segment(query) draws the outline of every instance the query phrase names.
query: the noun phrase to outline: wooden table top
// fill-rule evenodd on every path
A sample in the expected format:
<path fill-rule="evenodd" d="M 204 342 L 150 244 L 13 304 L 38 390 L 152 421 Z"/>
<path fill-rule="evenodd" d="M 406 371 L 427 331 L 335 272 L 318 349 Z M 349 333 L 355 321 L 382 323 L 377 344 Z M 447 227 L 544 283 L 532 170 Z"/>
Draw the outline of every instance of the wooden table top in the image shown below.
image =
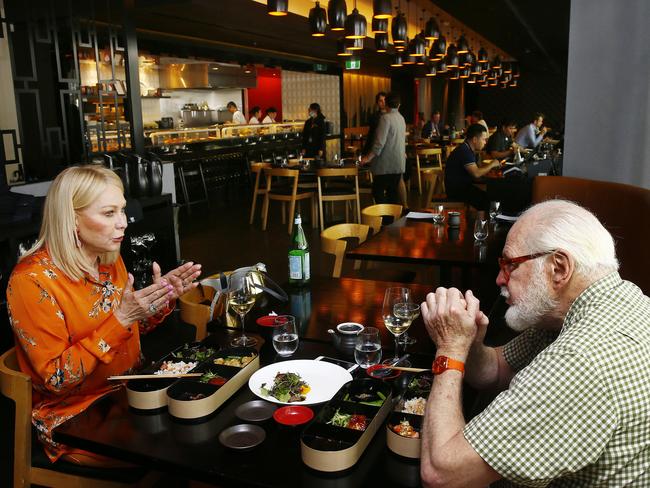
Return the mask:
<path fill-rule="evenodd" d="M 500 225 L 490 224 L 489 233 L 484 245 L 476 245 L 473 235 L 474 214 L 461 211 L 461 222 L 459 228 L 452 228 L 447 225 L 447 217 L 444 224 L 438 225 L 429 220 L 408 219 L 404 216 L 392 224 L 384 227 L 379 233 L 373 236 L 359 246 L 347 252 L 346 257 L 354 259 L 382 261 L 409 264 L 442 265 L 452 265 L 476 267 L 492 263 L 500 255 L 508 229 Z"/>

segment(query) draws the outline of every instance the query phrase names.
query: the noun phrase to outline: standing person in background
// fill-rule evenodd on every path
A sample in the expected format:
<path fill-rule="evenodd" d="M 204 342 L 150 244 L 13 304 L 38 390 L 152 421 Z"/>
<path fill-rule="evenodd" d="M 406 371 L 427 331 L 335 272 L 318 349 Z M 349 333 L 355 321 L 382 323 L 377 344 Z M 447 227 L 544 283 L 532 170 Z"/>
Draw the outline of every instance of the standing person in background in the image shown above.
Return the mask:
<path fill-rule="evenodd" d="M 276 123 L 276 121 L 277 111 L 275 107 L 268 107 L 266 111 L 266 115 L 263 121 L 261 122 L 264 124 L 269 124 Z"/>
<path fill-rule="evenodd" d="M 308 109 L 309 118 L 305 122 L 302 134 L 302 148 L 301 152 L 305 157 L 314 158 L 322 158 L 325 153 L 325 116 L 322 114 L 320 105 L 317 103 L 311 103 Z"/>
<path fill-rule="evenodd" d="M 399 112 L 400 100 L 399 94 L 392 92 L 386 96 L 387 111 L 380 119 L 371 151 L 360 160 L 362 164 L 370 163 L 373 176 L 373 187 L 372 192 L 376 203 L 399 203 L 399 188 L 405 168 L 406 159 L 405 148 L 406 126 L 404 118 Z"/>
<path fill-rule="evenodd" d="M 375 98 L 376 108 L 375 112 L 371 116 L 369 122 L 369 128 L 364 145 L 361 152 L 362 157 L 369 154 L 372 149 L 378 125 L 381 117 L 386 111 L 386 93 L 382 91 L 376 94 Z"/>
<path fill-rule="evenodd" d="M 231 101 L 227 103 L 227 109 L 232 115 L 232 124 L 247 124 L 245 117 L 242 113 L 238 108 L 235 102 Z"/>
<path fill-rule="evenodd" d="M 515 138 L 516 143 L 525 148 L 532 149 L 538 146 L 542 141 L 548 129 L 543 127 L 544 115 L 541 113 L 535 113 L 532 122 L 522 127 L 518 132 Z"/>
<path fill-rule="evenodd" d="M 249 114 L 250 116 L 249 121 L 249 125 L 255 125 L 260 124 L 261 113 L 261 109 L 259 106 L 255 106 L 250 110 Z"/>

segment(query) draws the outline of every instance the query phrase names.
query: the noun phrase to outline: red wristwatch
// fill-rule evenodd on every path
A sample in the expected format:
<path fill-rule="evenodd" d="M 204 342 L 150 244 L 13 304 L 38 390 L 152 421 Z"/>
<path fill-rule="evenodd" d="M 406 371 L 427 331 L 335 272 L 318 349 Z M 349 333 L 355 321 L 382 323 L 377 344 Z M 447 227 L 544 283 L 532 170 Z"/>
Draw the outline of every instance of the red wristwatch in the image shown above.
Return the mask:
<path fill-rule="evenodd" d="M 432 365 L 432 371 L 434 375 L 440 374 L 449 369 L 457 370 L 464 374 L 465 367 L 463 362 L 450 358 L 446 356 L 437 356 Z"/>

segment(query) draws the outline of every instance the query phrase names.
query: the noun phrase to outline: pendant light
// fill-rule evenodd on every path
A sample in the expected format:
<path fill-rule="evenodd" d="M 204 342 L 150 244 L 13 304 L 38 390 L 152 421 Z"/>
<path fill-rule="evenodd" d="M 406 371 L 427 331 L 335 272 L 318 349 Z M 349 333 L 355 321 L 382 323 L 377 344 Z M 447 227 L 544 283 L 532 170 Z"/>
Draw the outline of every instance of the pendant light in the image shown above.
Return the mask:
<path fill-rule="evenodd" d="M 414 38 L 412 42 L 409 47 L 409 56 L 417 58 L 424 58 L 426 55 L 426 51 L 427 45 L 423 33 L 418 33 Z M 419 21 L 423 21 L 422 16 Z M 419 26 L 419 23 L 416 25 Z"/>
<path fill-rule="evenodd" d="M 494 59 L 492 64 L 492 68 L 497 69 L 501 69 L 502 67 L 501 60 L 499 56 L 497 54 Z"/>
<path fill-rule="evenodd" d="M 479 49 L 478 56 L 478 62 L 482 64 L 488 62 L 488 54 L 486 50 L 482 47 Z"/>
<path fill-rule="evenodd" d="M 345 39 L 346 49 L 350 51 L 354 51 L 363 50 L 364 44 L 364 39 Z"/>
<path fill-rule="evenodd" d="M 425 74 L 426 77 L 433 77 L 437 75 L 437 70 L 436 63 L 430 63 L 427 68 L 427 70 Z"/>
<path fill-rule="evenodd" d="M 504 62 L 502 63 L 503 69 L 503 73 L 508 74 L 512 74 L 513 70 L 512 71 L 512 66 L 510 62 Z"/>
<path fill-rule="evenodd" d="M 446 63 L 443 58 L 437 62 L 437 64 L 436 68 L 438 73 L 444 73 L 448 71 L 448 69 Z"/>
<path fill-rule="evenodd" d="M 373 0 L 373 18 L 382 19 L 390 19 L 392 15 L 392 8 L 390 0 Z"/>
<path fill-rule="evenodd" d="M 488 86 L 493 87 L 493 86 L 497 86 L 498 83 L 497 83 L 496 79 L 492 80 L 488 80 Z"/>
<path fill-rule="evenodd" d="M 516 79 L 514 79 L 510 82 L 509 87 L 517 87 L 518 85 L 518 80 Z"/>
<path fill-rule="evenodd" d="M 473 75 L 480 75 L 482 72 L 481 65 L 477 62 L 475 62 L 471 67 L 470 69 L 470 73 Z"/>
<path fill-rule="evenodd" d="M 347 17 L 347 6 L 345 0 L 329 0 L 328 5 L 327 11 L 328 15 L 328 19 L 331 30 L 335 31 L 339 31 L 344 30 L 345 26 L 345 22 Z"/>
<path fill-rule="evenodd" d="M 391 31 L 393 42 L 393 44 L 397 45 L 406 43 L 406 39 L 408 34 L 407 23 L 406 19 L 404 15 L 401 11 L 401 1 L 397 9 L 397 13 L 395 17 L 393 17 L 391 25 Z"/>
<path fill-rule="evenodd" d="M 470 67 L 476 62 L 476 57 L 472 51 L 470 50 L 469 52 L 465 54 L 465 66 Z"/>
<path fill-rule="evenodd" d="M 458 68 L 459 64 L 458 54 L 457 53 L 456 46 L 452 43 L 447 50 L 446 63 L 448 68 Z"/>
<path fill-rule="evenodd" d="M 382 18 L 373 18 L 372 21 L 371 25 L 372 29 L 371 29 L 373 33 L 387 33 L 389 24 L 388 19 Z"/>
<path fill-rule="evenodd" d="M 467 65 L 471 65 L 470 59 L 467 52 L 464 53 L 460 54 L 459 55 L 459 66 L 462 67 L 466 66 Z"/>
<path fill-rule="evenodd" d="M 327 24 L 327 20 L 326 13 L 325 9 L 320 6 L 320 2 L 316 1 L 315 7 L 310 10 L 308 20 L 309 18 L 309 24 L 312 37 L 321 37 L 325 35 Z"/>
<path fill-rule="evenodd" d="M 390 66 L 393 67 L 402 67 L 403 65 L 403 55 L 399 53 L 396 53 L 394 57 L 392 62 Z"/>
<path fill-rule="evenodd" d="M 377 33 L 375 36 L 375 42 L 376 52 L 381 53 L 387 52 L 388 46 L 388 34 L 386 33 Z"/>
<path fill-rule="evenodd" d="M 487 74 L 490 72 L 491 67 L 491 63 L 488 61 L 481 65 L 482 71 L 482 73 Z"/>
<path fill-rule="evenodd" d="M 520 70 L 518 62 L 512 62 L 511 65 L 512 70 L 513 78 L 519 78 L 520 76 Z"/>
<path fill-rule="evenodd" d="M 440 37 L 440 31 L 438 23 L 434 17 L 430 17 L 425 25 L 424 32 L 425 37 L 427 40 L 434 41 Z"/>
<path fill-rule="evenodd" d="M 397 44 L 394 45 L 394 49 L 398 52 L 402 52 L 406 50 L 408 42 L 409 42 L 408 38 L 407 38 L 405 43 Z"/>
<path fill-rule="evenodd" d="M 477 77 L 475 76 L 477 75 L 471 75 L 467 81 L 468 84 L 476 84 Z"/>
<path fill-rule="evenodd" d="M 344 39 L 338 39 L 337 42 L 337 56 L 344 57 L 348 57 L 352 55 L 352 53 L 347 47 Z"/>
<path fill-rule="evenodd" d="M 482 83 L 480 84 L 487 82 L 487 75 L 485 74 L 483 74 L 477 77 L 477 83 Z"/>
<path fill-rule="evenodd" d="M 367 22 L 365 16 L 360 14 L 356 6 L 356 0 L 354 2 L 354 8 L 352 12 L 345 21 L 345 38 L 350 39 L 362 39 L 366 37 L 367 29 Z"/>
<path fill-rule="evenodd" d="M 460 78 L 459 74 L 459 70 L 452 70 L 451 72 L 450 79 L 454 80 L 458 80 Z"/>
<path fill-rule="evenodd" d="M 411 57 L 409 53 L 413 50 L 414 38 L 407 43 L 406 55 L 404 56 L 402 64 L 405 65 L 411 65 L 415 64 L 415 57 Z"/>
<path fill-rule="evenodd" d="M 462 79 L 468 79 L 470 76 L 470 72 L 469 68 L 465 67 L 459 70 L 459 77 Z"/>
<path fill-rule="evenodd" d="M 433 44 L 430 51 L 429 56 L 430 59 L 441 59 L 445 57 L 446 51 L 446 39 L 442 34 Z"/>
<path fill-rule="evenodd" d="M 288 0 L 267 0 L 267 14 L 274 16 L 286 16 L 288 13 Z"/>
<path fill-rule="evenodd" d="M 469 47 L 466 39 L 464 35 L 463 36 L 462 33 L 457 42 L 457 51 L 459 55 L 462 54 L 466 53 L 469 51 Z"/>

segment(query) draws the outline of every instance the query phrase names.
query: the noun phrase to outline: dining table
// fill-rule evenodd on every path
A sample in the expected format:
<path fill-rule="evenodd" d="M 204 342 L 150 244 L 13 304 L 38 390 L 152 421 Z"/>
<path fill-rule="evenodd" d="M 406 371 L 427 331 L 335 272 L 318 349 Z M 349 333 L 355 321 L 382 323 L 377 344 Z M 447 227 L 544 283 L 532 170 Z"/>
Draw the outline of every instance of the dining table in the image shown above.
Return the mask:
<path fill-rule="evenodd" d="M 509 227 L 507 222 L 490 222 L 487 238 L 483 241 L 476 241 L 473 234 L 474 224 L 479 213 L 464 208 L 444 210 L 445 221 L 440 224 L 434 223 L 431 210 L 418 212 L 418 218 L 411 218 L 408 214 L 385 226 L 377 233 L 358 246 L 346 252 L 346 257 L 353 260 L 388 262 L 414 265 L 435 266 L 440 267 L 440 281 L 436 285 L 448 287 L 455 284 L 467 288 L 478 285 L 481 289 L 491 284 L 498 274 L 498 264 L 497 259 L 501 254 Z M 449 226 L 449 211 L 459 211 L 461 223 L 457 226 Z M 453 268 L 459 268 L 462 276 L 460 284 L 454 281 L 452 273 Z M 478 271 L 479 278 L 486 283 L 476 283 L 472 276 L 472 271 Z"/>
<path fill-rule="evenodd" d="M 245 384 L 238 390 L 210 417 L 194 423 L 175 420 L 165 411 L 149 414 L 138 413 L 129 407 L 125 390 L 121 388 L 97 401 L 82 413 L 65 422 L 54 430 L 54 441 L 129 462 L 184 479 L 195 480 L 220 486 L 288 487 L 339 488 L 366 486 L 420 487 L 419 460 L 403 458 L 391 452 L 386 446 L 386 427 L 382 425 L 372 439 L 358 462 L 347 470 L 329 473 L 317 471 L 305 465 L 301 459 L 300 436 L 304 426 L 288 426 L 277 423 L 273 418 L 257 423 L 265 432 L 265 441 L 249 450 L 230 449 L 220 443 L 219 434 L 231 426 L 245 423 L 237 418 L 236 410 L 240 405 L 259 398 Z M 277 356 L 269 340 L 260 348 L 260 366 L 264 366 L 281 361 L 297 359 L 314 359 L 320 356 L 340 357 L 332 342 L 301 338 L 296 352 L 288 358 Z M 222 328 L 213 332 L 204 342 L 209 345 L 227 343 L 230 336 L 227 330 Z M 414 353 L 410 359 L 415 367 L 429 368 L 433 356 Z M 390 383 L 396 395 L 404 384 L 397 378 Z M 353 374 L 354 379 L 366 377 L 365 370 L 359 368 Z M 317 415 L 323 405 L 310 405 Z"/>

